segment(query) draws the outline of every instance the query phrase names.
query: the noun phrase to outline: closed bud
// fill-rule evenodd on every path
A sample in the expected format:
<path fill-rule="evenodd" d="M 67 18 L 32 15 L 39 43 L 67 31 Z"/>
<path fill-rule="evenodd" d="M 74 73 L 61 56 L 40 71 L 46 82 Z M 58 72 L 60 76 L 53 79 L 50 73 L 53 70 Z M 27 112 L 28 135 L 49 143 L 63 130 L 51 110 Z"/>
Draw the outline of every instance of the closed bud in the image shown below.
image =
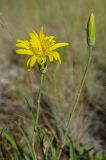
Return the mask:
<path fill-rule="evenodd" d="M 87 26 L 87 40 L 88 46 L 93 47 L 95 43 L 95 38 L 96 40 L 95 35 L 95 19 L 93 13 L 92 13 L 89 18 Z"/>

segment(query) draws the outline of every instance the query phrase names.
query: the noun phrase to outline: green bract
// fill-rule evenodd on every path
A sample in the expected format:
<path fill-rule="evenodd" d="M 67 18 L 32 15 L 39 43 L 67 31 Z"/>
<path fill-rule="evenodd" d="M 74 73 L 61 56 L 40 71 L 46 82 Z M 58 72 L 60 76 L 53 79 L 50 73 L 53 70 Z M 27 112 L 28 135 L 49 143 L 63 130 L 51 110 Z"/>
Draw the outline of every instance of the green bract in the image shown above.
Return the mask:
<path fill-rule="evenodd" d="M 89 46 L 93 47 L 95 43 L 95 21 L 93 13 L 92 13 L 89 18 L 87 26 L 87 40 L 88 46 Z"/>

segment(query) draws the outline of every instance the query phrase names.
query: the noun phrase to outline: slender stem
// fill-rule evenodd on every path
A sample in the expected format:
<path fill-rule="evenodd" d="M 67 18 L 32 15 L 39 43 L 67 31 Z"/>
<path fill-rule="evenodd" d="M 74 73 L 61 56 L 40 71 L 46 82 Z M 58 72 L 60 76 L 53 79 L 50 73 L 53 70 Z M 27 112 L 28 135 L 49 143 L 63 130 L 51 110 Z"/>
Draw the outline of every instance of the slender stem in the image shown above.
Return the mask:
<path fill-rule="evenodd" d="M 36 121 L 36 125 L 38 125 L 39 118 L 40 110 L 41 96 L 42 91 L 42 87 L 44 75 L 42 72 L 41 75 L 40 86 L 39 90 L 37 102 L 37 110 Z"/>
<path fill-rule="evenodd" d="M 38 121 L 39 121 L 39 114 L 40 114 L 40 102 L 41 102 L 42 84 L 43 84 L 43 77 L 44 77 L 44 74 L 43 73 L 41 73 L 40 86 L 39 88 L 38 98 L 37 98 L 37 114 L 36 114 L 36 120 L 34 124 L 33 133 L 32 133 L 32 149 L 34 154 L 35 160 L 37 160 L 37 157 L 35 152 L 35 127 L 37 129 L 38 126 Z M 32 113 L 33 114 L 33 113 Z M 33 116 L 33 115 L 32 116 Z"/>
<path fill-rule="evenodd" d="M 59 160 L 62 153 L 62 150 L 64 146 L 67 136 L 71 121 L 74 113 L 78 104 L 81 94 L 83 88 L 86 78 L 89 67 L 92 57 L 92 47 L 89 47 L 89 55 L 87 63 L 85 69 L 84 74 L 82 78 L 82 80 L 77 93 L 76 100 L 72 108 L 72 111 L 68 112 L 70 113 L 69 116 L 66 126 L 66 130 L 64 134 L 63 141 L 59 152 L 58 159 Z"/>

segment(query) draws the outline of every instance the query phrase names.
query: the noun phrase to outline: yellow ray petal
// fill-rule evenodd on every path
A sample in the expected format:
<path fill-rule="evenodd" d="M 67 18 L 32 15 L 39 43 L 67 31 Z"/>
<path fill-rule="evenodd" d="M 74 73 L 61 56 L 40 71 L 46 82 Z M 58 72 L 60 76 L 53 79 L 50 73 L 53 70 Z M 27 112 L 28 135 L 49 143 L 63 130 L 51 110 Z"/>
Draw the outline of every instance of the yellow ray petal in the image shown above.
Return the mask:
<path fill-rule="evenodd" d="M 58 52 L 52 51 L 50 54 L 51 58 L 52 56 L 52 62 L 54 57 L 55 60 L 58 60 L 61 65 L 61 61 L 60 56 Z"/>
<path fill-rule="evenodd" d="M 29 41 L 27 40 L 16 40 L 17 43 L 21 43 L 27 45 L 29 44 Z"/>
<path fill-rule="evenodd" d="M 32 57 L 28 59 L 27 64 L 28 70 L 31 70 L 33 67 L 37 59 L 37 57 L 35 55 L 33 56 Z"/>
<path fill-rule="evenodd" d="M 29 49 L 29 46 L 25 45 L 27 44 L 21 43 L 17 43 L 16 46 L 17 47 L 28 49 Z"/>
<path fill-rule="evenodd" d="M 70 44 L 68 43 L 58 43 L 56 44 L 55 44 L 51 47 L 50 48 L 51 51 L 64 46 L 68 46 Z"/>
<path fill-rule="evenodd" d="M 34 54 L 33 51 L 25 49 L 20 49 L 16 50 L 16 53 L 19 54 L 32 55 Z"/>
<path fill-rule="evenodd" d="M 16 42 L 21 43 L 22 43 L 27 40 L 16 40 Z"/>
<path fill-rule="evenodd" d="M 43 27 L 41 27 L 40 31 L 40 35 L 39 33 L 40 37 L 41 41 L 44 37 L 44 31 Z"/>
<path fill-rule="evenodd" d="M 38 38 L 38 34 L 34 31 L 29 34 L 29 35 L 31 38 L 32 39 L 37 39 Z"/>
<path fill-rule="evenodd" d="M 48 55 L 50 62 L 53 62 L 53 55 L 52 54 L 48 54 Z"/>

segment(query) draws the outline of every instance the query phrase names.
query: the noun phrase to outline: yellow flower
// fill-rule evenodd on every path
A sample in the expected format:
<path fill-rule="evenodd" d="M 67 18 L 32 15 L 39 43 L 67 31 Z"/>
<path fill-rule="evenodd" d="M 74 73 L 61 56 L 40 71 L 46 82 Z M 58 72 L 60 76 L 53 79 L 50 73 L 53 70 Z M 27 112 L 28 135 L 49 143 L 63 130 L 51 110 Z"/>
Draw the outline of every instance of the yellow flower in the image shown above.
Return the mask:
<path fill-rule="evenodd" d="M 30 38 L 29 40 L 17 40 L 16 47 L 18 47 L 21 49 L 17 49 L 16 52 L 18 54 L 22 54 L 29 55 L 30 57 L 27 62 L 27 66 L 29 70 L 33 68 L 35 64 L 36 61 L 39 65 L 43 65 L 47 60 L 47 56 L 49 59 L 51 63 L 54 60 L 60 61 L 58 62 L 61 63 L 61 61 L 59 53 L 56 51 L 55 51 L 56 49 L 64 46 L 68 46 L 70 44 L 66 43 L 55 43 L 55 37 L 53 36 L 48 36 L 44 34 L 43 29 L 42 27 L 39 34 L 38 34 L 34 31 L 29 34 Z"/>

